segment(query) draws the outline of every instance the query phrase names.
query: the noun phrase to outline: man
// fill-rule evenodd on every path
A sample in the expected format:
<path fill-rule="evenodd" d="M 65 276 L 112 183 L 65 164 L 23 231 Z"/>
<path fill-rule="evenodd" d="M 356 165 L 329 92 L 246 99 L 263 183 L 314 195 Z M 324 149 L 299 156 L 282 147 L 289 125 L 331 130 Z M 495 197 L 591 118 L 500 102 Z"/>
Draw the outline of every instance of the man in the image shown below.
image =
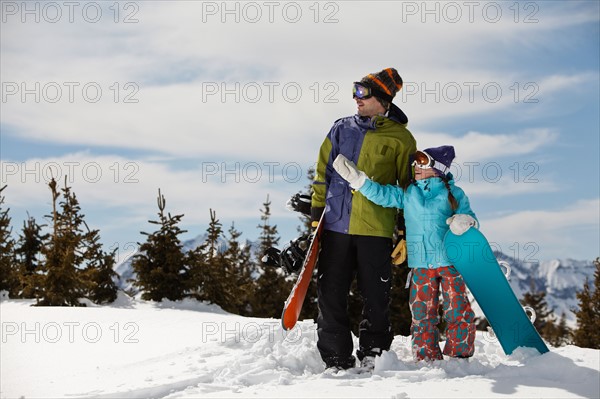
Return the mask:
<path fill-rule="evenodd" d="M 355 366 L 351 328 L 347 311 L 347 300 L 351 284 L 355 275 L 364 305 L 359 330 L 359 346 L 357 354 L 362 366 L 372 367 L 376 356 L 389 349 L 393 336 L 389 319 L 392 239 L 396 217 L 396 209 L 383 208 L 354 193 L 348 184 L 333 168 L 333 162 L 339 153 L 351 160 L 373 180 L 382 184 L 398 184 L 404 187 L 410 182 L 409 156 L 416 151 L 416 143 L 411 133 L 406 128 L 407 116 L 391 102 L 402 86 L 402 80 L 395 69 L 389 68 L 369 75 L 354 83 L 353 96 L 357 105 L 357 115 L 339 119 L 334 124 L 320 148 L 313 188 L 311 215 L 314 227 L 324 212 L 324 230 L 318 264 L 318 349 L 327 367 L 346 369 Z"/>

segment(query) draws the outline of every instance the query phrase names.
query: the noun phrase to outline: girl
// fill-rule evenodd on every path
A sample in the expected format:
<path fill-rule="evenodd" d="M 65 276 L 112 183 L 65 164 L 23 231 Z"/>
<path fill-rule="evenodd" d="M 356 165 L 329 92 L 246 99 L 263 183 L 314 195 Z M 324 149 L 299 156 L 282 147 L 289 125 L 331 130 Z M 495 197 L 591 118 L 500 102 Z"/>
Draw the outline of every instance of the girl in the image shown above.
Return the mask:
<path fill-rule="evenodd" d="M 371 180 L 350 161 L 340 154 L 334 162 L 334 168 L 351 186 L 371 201 L 379 205 L 404 209 L 408 262 L 412 275 L 409 301 L 412 317 L 411 333 L 413 354 L 416 360 L 443 360 L 439 344 L 438 315 L 440 284 L 443 298 L 443 314 L 447 325 L 446 334 L 447 338 L 443 353 L 448 356 L 465 358 L 473 355 L 475 334 L 474 315 L 465 292 L 465 285 L 461 276 L 451 264 L 443 247 L 443 238 L 449 228 L 456 234 L 462 234 L 473 225 L 477 229 L 478 223 L 463 190 L 456 186 L 449 169 L 455 156 L 453 146 L 443 146 L 416 152 L 413 157 L 414 181 L 405 189 L 391 185 L 381 185 Z"/>

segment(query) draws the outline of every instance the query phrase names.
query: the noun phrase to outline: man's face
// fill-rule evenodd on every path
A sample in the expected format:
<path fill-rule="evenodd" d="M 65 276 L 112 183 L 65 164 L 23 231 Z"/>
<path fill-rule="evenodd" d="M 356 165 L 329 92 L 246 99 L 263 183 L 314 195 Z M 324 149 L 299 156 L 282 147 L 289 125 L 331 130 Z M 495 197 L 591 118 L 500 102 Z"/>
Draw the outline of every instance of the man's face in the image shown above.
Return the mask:
<path fill-rule="evenodd" d="M 371 117 L 376 115 L 385 113 L 385 108 L 381 104 L 375 97 L 371 97 L 367 99 L 360 99 L 355 97 L 356 102 L 357 106 L 357 111 L 360 116 L 367 117 Z"/>

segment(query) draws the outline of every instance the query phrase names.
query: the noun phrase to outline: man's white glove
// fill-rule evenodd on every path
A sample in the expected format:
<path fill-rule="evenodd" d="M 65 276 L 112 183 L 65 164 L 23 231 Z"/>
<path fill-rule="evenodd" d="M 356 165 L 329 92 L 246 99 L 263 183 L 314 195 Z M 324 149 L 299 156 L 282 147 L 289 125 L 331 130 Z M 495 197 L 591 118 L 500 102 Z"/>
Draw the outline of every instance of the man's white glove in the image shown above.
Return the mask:
<path fill-rule="evenodd" d="M 467 214 L 455 214 L 446 220 L 446 223 L 450 226 L 450 230 L 456 235 L 461 235 L 466 232 L 469 228 L 473 226 L 473 227 L 478 228 L 478 224 L 476 220 L 471 216 Z"/>
<path fill-rule="evenodd" d="M 349 160 L 343 155 L 339 154 L 336 158 L 333 163 L 334 168 L 340 175 L 343 178 L 350 183 L 350 186 L 354 189 L 358 190 L 363 186 L 368 176 L 362 171 L 358 170 L 356 166 L 353 162 Z"/>

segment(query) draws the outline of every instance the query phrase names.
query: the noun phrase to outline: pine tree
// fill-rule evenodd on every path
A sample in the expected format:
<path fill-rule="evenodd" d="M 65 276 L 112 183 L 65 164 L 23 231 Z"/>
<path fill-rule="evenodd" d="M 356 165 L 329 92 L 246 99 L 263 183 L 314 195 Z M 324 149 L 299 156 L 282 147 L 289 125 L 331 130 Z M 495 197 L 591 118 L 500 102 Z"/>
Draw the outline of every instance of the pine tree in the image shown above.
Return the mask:
<path fill-rule="evenodd" d="M 531 307 L 534 311 L 536 316 L 535 320 L 533 324 L 536 329 L 543 338 L 548 340 L 556 335 L 556 327 L 552 309 L 548 309 L 548 305 L 546 301 L 546 293 L 542 291 L 534 292 L 532 285 L 532 291 L 525 294 L 521 300 L 522 305 Z"/>
<path fill-rule="evenodd" d="M 15 250 L 19 267 L 19 271 L 20 289 L 19 296 L 23 298 L 38 298 L 41 296 L 40 287 L 42 283 L 43 276 L 41 275 L 43 262 L 41 258 L 42 249 L 44 244 L 49 238 L 49 234 L 42 234 L 42 229 L 46 225 L 39 225 L 36 221 L 34 217 L 28 215 L 28 219 L 23 222 L 23 227 L 17 243 L 16 250 Z"/>
<path fill-rule="evenodd" d="M 80 306 L 79 299 L 84 295 L 85 285 L 78 267 L 82 264 L 83 260 L 81 252 L 83 216 L 76 195 L 72 193 L 65 175 L 65 185 L 62 191 L 63 199 L 58 203 L 60 212 L 57 208 L 57 201 L 60 196 L 56 182 L 53 178 L 48 184 L 52 194 L 52 214 L 48 216 L 52 221 L 52 231 L 49 236 L 48 242 L 43 246 L 42 251 L 45 261 L 42 267 L 41 288 L 41 299 L 37 304 L 48 306 Z"/>
<path fill-rule="evenodd" d="M 231 272 L 230 278 L 233 283 L 232 287 L 233 307 L 232 312 L 241 315 L 250 315 L 252 310 L 251 307 L 251 299 L 254 288 L 254 279 L 252 278 L 254 271 L 253 263 L 251 261 L 250 245 L 241 245 L 239 239 L 242 233 L 235 229 L 233 222 L 228 232 L 229 235 L 227 245 L 227 249 L 224 255 L 226 263 Z"/>
<path fill-rule="evenodd" d="M 119 278 L 118 274 L 114 271 L 116 247 L 110 254 L 103 251 L 98 230 L 90 230 L 86 223 L 87 232 L 84 237 L 84 241 L 86 248 L 84 258 L 87 262 L 87 266 L 84 271 L 86 287 L 86 296 L 95 303 L 99 304 L 110 303 L 116 300 L 118 288 L 115 280 Z"/>
<path fill-rule="evenodd" d="M 182 246 L 179 236 L 187 231 L 178 228 L 183 215 L 177 215 L 165 214 L 166 201 L 159 188 L 157 202 L 159 210 L 158 215 L 160 220 L 148 222 L 154 225 L 158 225 L 159 229 L 152 233 L 140 232 L 147 237 L 146 243 L 140 244 L 140 253 L 135 255 L 132 262 L 132 266 L 137 275 L 135 285 L 143 291 L 142 298 L 146 300 L 160 301 L 164 298 L 171 300 L 180 300 L 185 296 L 188 280 L 188 267 L 186 257 L 182 251 Z"/>
<path fill-rule="evenodd" d="M 280 238 L 278 237 L 277 226 L 270 224 L 270 220 L 271 214 L 270 209 L 271 203 L 267 194 L 266 202 L 263 203 L 264 209 L 261 209 L 261 223 L 257 226 L 260 230 L 259 241 L 259 253 L 264 254 L 266 250 L 272 247 L 276 247 L 278 245 Z"/>
<path fill-rule="evenodd" d="M 11 236 L 12 230 L 10 226 L 11 220 L 8 214 L 10 209 L 4 209 L 3 206 L 5 198 L 1 192 L 7 187 L 6 185 L 0 188 L 0 291 L 8 291 L 9 296 L 13 297 L 17 295 L 19 283 L 15 258 L 15 242 Z"/>
<path fill-rule="evenodd" d="M 567 325 L 565 312 L 563 312 L 560 319 L 558 323 L 553 325 L 550 329 L 550 334 L 548 334 L 546 338 L 551 345 L 555 347 L 565 346 L 571 342 L 572 331 Z"/>
<path fill-rule="evenodd" d="M 196 298 L 214 303 L 218 305 L 227 311 L 233 311 L 237 310 L 233 295 L 233 286 L 234 282 L 231 277 L 231 272 L 224 253 L 220 249 L 220 240 L 223 234 L 222 225 L 216 216 L 216 212 L 210 209 L 210 216 L 211 220 L 207 232 L 207 239 L 205 243 L 205 250 L 204 261 L 201 267 L 194 267 L 194 277 L 192 281 L 197 290 Z"/>
<path fill-rule="evenodd" d="M 594 275 L 594 291 L 592 292 L 587 278 L 584 284 L 583 290 L 577 293 L 577 297 L 579 301 L 579 309 L 575 312 L 577 320 L 577 327 L 573 334 L 573 344 L 578 346 L 587 348 L 600 349 L 600 257 L 593 262 L 596 268 Z"/>
<path fill-rule="evenodd" d="M 185 256 L 186 262 L 188 266 L 188 275 L 186 283 L 186 290 L 185 295 L 199 300 L 209 300 L 204 291 L 206 276 L 206 263 L 207 253 L 206 249 L 207 245 L 205 241 L 204 243 L 190 250 Z"/>
<path fill-rule="evenodd" d="M 272 317 L 279 318 L 285 302 L 292 286 L 292 279 L 287 280 L 283 271 L 278 268 L 269 267 L 265 267 L 256 281 L 256 288 L 252 300 L 253 317 Z M 269 224 L 271 215 L 270 208 L 271 203 L 267 195 L 266 203 L 262 203 L 264 207 L 261 211 L 261 223 L 257 226 L 261 231 L 259 238 L 258 259 L 255 260 L 256 264 L 260 264 L 260 259 L 268 248 L 277 246 L 280 238 L 278 237 L 277 226 Z"/>

